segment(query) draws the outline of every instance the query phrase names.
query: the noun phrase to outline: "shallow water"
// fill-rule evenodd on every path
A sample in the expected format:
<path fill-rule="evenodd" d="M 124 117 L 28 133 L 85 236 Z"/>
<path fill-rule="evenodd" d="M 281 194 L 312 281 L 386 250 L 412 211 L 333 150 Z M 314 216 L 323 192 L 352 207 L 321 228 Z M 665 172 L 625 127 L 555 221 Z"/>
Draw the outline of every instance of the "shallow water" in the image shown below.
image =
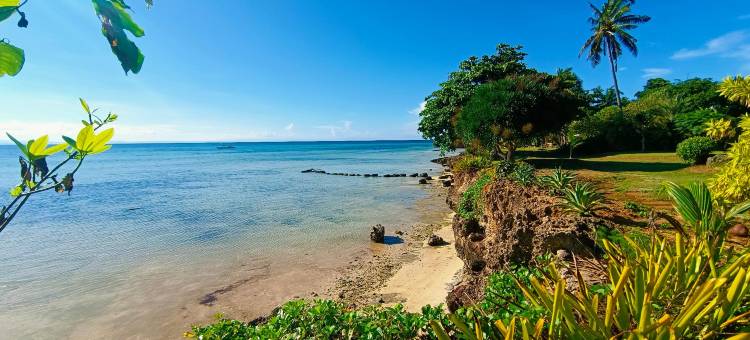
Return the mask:
<path fill-rule="evenodd" d="M 187 300 L 193 301 L 238 276 L 237 269 L 284 273 L 282 263 L 303 263 L 302 254 L 327 256 L 366 244 L 367 226 L 377 223 L 392 225 L 414 222 L 414 202 L 426 195 L 413 178 L 373 178 L 332 176 L 299 173 L 306 168 L 320 168 L 332 172 L 363 173 L 401 173 L 426 172 L 439 166 L 428 162 L 438 154 L 427 141 L 399 142 L 240 143 L 230 150 L 217 150 L 218 144 L 181 144 L 115 145 L 111 151 L 90 159 L 78 174 L 72 195 L 42 194 L 25 207 L 14 222 L 0 236 L 0 320 L 1 338 L 54 338 L 84 335 L 100 337 L 107 333 L 93 331 L 92 320 L 100 320 L 109 327 L 130 327 L 136 329 L 152 325 L 154 316 L 149 313 L 157 303 L 167 313 Z M 12 146 L 0 146 L 0 189 L 13 187 L 17 172 L 16 149 Z"/>

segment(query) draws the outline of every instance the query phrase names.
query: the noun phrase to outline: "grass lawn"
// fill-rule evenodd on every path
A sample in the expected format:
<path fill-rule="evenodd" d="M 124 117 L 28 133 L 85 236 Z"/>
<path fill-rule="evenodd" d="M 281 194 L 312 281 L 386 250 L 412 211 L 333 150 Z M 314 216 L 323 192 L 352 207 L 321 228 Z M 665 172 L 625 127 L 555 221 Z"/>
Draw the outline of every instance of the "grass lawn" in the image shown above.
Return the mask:
<path fill-rule="evenodd" d="M 713 174 L 714 169 L 706 166 L 689 166 L 685 164 L 673 153 L 666 152 L 644 153 L 637 152 L 608 154 L 577 159 L 573 159 L 550 157 L 550 154 L 540 151 L 526 151 L 522 154 L 528 157 L 527 160 L 543 172 L 547 169 L 552 169 L 559 167 L 574 171 L 580 176 L 597 183 L 609 198 L 625 201 L 634 201 L 660 208 L 666 208 L 671 206 L 666 195 L 660 188 L 663 181 L 672 181 L 682 185 L 698 180 L 705 181 Z"/>

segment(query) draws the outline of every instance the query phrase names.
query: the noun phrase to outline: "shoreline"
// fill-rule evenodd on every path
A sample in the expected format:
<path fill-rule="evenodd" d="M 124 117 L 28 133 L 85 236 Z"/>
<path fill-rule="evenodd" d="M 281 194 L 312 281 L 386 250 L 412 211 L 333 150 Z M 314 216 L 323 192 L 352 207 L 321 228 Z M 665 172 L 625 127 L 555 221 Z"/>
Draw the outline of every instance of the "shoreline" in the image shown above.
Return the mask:
<path fill-rule="evenodd" d="M 424 186 L 429 195 L 415 204 L 419 211 L 418 222 L 414 223 L 408 231 L 386 229 L 386 235 L 401 237 L 403 244 L 379 244 L 371 243 L 368 248 L 369 254 L 361 254 L 359 258 L 344 269 L 344 273 L 328 291 L 327 298 L 346 302 L 351 308 L 369 305 L 381 305 L 390 306 L 401 303 L 407 311 L 418 312 L 424 304 L 434 305 L 445 304 L 447 294 L 459 278 L 464 264 L 455 251 L 452 224 L 453 211 L 449 208 L 445 200 L 448 191 L 437 178 Z M 447 243 L 440 246 L 428 246 L 427 239 L 433 234 L 442 237 Z"/>

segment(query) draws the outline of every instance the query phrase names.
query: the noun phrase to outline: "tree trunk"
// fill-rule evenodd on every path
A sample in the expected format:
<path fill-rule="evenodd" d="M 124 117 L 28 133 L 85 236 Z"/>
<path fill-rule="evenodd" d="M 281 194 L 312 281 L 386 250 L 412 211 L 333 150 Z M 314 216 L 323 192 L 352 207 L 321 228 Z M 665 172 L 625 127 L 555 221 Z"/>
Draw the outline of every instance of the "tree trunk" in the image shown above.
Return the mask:
<path fill-rule="evenodd" d="M 617 104 L 620 109 L 622 110 L 622 105 L 619 88 L 618 82 L 616 74 L 617 71 L 615 62 L 616 62 L 612 55 L 611 48 L 609 48 L 608 55 L 610 62 L 611 66 L 611 70 L 613 78 Z"/>
<path fill-rule="evenodd" d="M 641 152 L 645 152 L 646 150 L 646 139 L 645 130 L 642 130 L 641 135 Z"/>

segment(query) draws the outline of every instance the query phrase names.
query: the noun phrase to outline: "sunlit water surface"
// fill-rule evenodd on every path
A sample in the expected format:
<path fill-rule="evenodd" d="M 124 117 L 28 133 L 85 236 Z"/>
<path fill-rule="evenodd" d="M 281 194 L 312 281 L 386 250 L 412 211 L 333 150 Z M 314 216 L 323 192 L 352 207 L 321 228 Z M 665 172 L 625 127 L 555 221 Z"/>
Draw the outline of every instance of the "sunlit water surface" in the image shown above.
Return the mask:
<path fill-rule="evenodd" d="M 428 161 L 438 155 L 427 141 L 403 142 L 240 143 L 233 149 L 218 149 L 219 144 L 179 144 L 115 145 L 110 152 L 90 158 L 78 174 L 72 195 L 42 194 L 32 200 L 0 237 L 0 338 L 53 338 L 70 336 L 76 327 L 85 327 L 86 321 L 119 310 L 112 304 L 124 295 L 137 301 L 142 289 L 160 289 L 158 284 L 148 285 L 133 281 L 177 280 L 177 286 L 192 284 L 191 273 L 220 278 L 233 268 L 231 264 L 256 257 L 269 258 L 269 254 L 302 245 L 311 249 L 345 248 L 365 243 L 368 225 L 409 223 L 414 217 L 414 202 L 426 195 L 413 178 L 369 178 L 302 174 L 301 170 L 312 168 L 351 173 L 399 173 L 426 172 L 437 166 Z M 8 189 L 15 185 L 18 170 L 17 153 L 14 146 L 0 146 L 0 188 Z M 120 310 L 125 315 L 145 312 Z M 117 321 L 120 316 L 111 314 L 110 319 Z"/>

